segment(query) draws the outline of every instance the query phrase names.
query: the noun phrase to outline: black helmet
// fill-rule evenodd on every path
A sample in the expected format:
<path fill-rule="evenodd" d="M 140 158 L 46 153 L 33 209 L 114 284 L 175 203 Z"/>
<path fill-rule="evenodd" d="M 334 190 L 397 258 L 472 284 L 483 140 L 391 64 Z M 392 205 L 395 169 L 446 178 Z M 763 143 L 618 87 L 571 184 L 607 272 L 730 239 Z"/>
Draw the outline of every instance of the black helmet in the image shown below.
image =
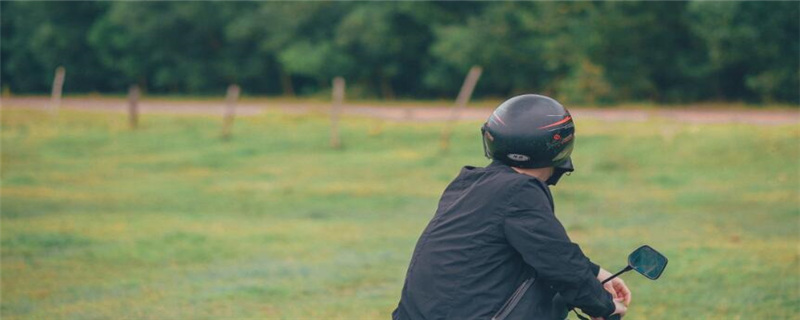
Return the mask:
<path fill-rule="evenodd" d="M 570 114 L 560 103 L 553 99 L 542 95 L 527 94 L 510 98 L 497 107 L 482 128 L 485 155 L 489 158 L 497 160 L 509 166 L 523 168 L 534 168 L 555 167 L 553 175 L 546 183 L 554 185 L 563 174 L 574 170 L 570 157 L 574 144 L 574 124 Z"/>

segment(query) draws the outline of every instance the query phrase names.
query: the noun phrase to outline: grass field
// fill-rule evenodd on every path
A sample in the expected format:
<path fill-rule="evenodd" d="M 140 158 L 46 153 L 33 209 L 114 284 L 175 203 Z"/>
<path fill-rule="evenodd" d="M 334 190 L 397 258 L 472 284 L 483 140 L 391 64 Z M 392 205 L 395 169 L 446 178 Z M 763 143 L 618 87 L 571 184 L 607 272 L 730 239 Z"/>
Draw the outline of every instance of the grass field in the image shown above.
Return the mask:
<path fill-rule="evenodd" d="M 3 319 L 200 319 L 233 318 L 318 319 L 387 319 L 397 302 L 407 264 L 416 239 L 432 215 L 440 192 L 464 164 L 484 165 L 477 122 L 461 123 L 455 130 L 452 150 L 445 155 L 437 151 L 441 124 L 388 123 L 370 119 L 346 118 L 343 124 L 344 150 L 329 150 L 327 121 L 323 115 L 292 116 L 275 112 L 237 120 L 233 141 L 219 141 L 220 120 L 202 116 L 145 116 L 140 131 L 129 131 L 121 114 L 63 111 L 57 119 L 38 111 L 4 108 L 2 115 L 1 269 L 2 297 L 0 313 Z M 656 283 L 633 274 L 624 277 L 635 295 L 628 319 L 798 319 L 800 312 L 800 128 L 796 125 L 773 126 L 685 124 L 656 119 L 641 123 L 577 121 L 576 172 L 554 189 L 558 216 L 591 258 L 611 271 L 624 266 L 626 253 L 644 243 L 650 244 L 671 258 L 667 271 Z"/>

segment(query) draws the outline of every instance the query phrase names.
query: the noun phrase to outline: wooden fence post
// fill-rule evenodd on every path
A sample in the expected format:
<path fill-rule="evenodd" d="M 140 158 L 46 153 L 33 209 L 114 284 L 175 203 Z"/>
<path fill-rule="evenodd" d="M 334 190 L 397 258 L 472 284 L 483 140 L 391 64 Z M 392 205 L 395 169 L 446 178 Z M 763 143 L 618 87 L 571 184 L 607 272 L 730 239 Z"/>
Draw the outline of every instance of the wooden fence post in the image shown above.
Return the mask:
<path fill-rule="evenodd" d="M 482 72 L 482 68 L 479 66 L 473 66 L 470 70 L 463 83 L 456 100 L 455 106 L 452 107 L 450 116 L 442 132 L 440 141 L 441 151 L 445 152 L 449 149 L 449 145 L 452 129 L 459 117 L 460 113 L 466 106 L 469 101 L 473 91 Z"/>
<path fill-rule="evenodd" d="M 58 66 L 55 71 L 55 75 L 52 88 L 51 97 L 50 109 L 53 114 L 57 113 L 60 107 L 61 103 L 62 91 L 65 78 L 65 68 L 62 66 Z"/>
<path fill-rule="evenodd" d="M 240 87 L 235 84 L 230 84 L 227 90 L 226 101 L 226 105 L 223 122 L 222 138 L 226 140 L 230 138 L 235 115 L 235 109 L 240 93 Z"/>
<path fill-rule="evenodd" d="M 337 77 L 333 79 L 332 95 L 333 101 L 330 112 L 331 122 L 331 129 L 330 144 L 332 148 L 337 149 L 341 148 L 342 143 L 341 142 L 339 130 L 339 115 L 341 111 L 345 93 L 345 80 L 341 77 Z"/>
<path fill-rule="evenodd" d="M 129 87 L 128 98 L 128 105 L 129 121 L 129 125 L 130 129 L 135 130 L 138 126 L 138 101 L 140 97 L 140 89 L 138 85 L 132 85 Z"/>

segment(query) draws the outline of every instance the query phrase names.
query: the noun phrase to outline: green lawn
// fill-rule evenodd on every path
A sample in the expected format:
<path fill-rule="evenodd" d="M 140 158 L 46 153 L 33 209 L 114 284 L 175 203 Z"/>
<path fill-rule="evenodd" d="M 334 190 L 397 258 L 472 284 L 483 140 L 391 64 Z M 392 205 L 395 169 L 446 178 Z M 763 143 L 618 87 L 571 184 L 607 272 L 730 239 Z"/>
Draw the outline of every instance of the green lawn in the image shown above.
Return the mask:
<path fill-rule="evenodd" d="M 452 150 L 446 154 L 438 152 L 440 124 L 408 124 L 356 118 L 343 119 L 344 150 L 329 150 L 325 115 L 298 116 L 275 113 L 237 120 L 233 141 L 219 140 L 220 119 L 201 116 L 143 116 L 141 130 L 129 131 L 123 114 L 63 111 L 57 119 L 38 111 L 3 108 L 2 117 L 1 314 L 3 319 L 201 319 L 234 318 L 387 319 L 397 303 L 409 257 L 416 239 L 434 212 L 439 194 L 464 164 L 484 165 L 477 121 L 458 125 L 454 133 Z M 640 123 L 577 121 L 576 172 L 554 189 L 558 216 L 591 258 L 613 272 L 624 265 L 627 253 L 642 244 L 650 244 L 671 258 L 662 279 L 652 282 L 632 273 L 624 277 L 635 295 L 629 319 L 797 319 L 800 312 L 800 163 L 800 127 L 732 124 L 684 124 L 661 119 Z"/>

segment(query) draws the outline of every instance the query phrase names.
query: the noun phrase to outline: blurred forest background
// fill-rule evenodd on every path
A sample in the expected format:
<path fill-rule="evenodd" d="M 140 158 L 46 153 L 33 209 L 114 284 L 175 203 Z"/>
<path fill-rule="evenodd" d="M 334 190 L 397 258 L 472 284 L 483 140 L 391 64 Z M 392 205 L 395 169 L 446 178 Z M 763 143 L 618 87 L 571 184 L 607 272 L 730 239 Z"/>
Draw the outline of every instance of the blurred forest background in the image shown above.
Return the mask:
<path fill-rule="evenodd" d="M 464 165 L 486 165 L 478 129 L 497 103 L 516 93 L 545 93 L 565 102 L 576 117 L 579 142 L 573 155 L 577 170 L 554 190 L 557 214 L 572 238 L 596 262 L 613 272 L 625 266 L 625 255 L 642 244 L 652 245 L 671 259 L 668 269 L 657 283 L 633 274 L 624 276 L 635 295 L 628 319 L 797 319 L 800 314 L 800 166 L 800 2 L 149 2 L 64 2 L 0 1 L 1 49 L 0 151 L 0 319 L 386 319 L 397 304 L 414 245 L 435 209 L 442 191 Z M 471 109 L 447 108 L 473 65 L 483 67 Z M 346 105 L 341 101 L 343 85 L 331 100 L 333 77 L 346 78 Z M 66 68 L 63 107 L 55 69 Z M 233 84 L 239 85 L 246 98 L 237 103 L 235 91 Z"/>
<path fill-rule="evenodd" d="M 456 94 L 470 65 L 481 65 L 485 72 L 475 92 L 478 97 L 503 97 L 522 92 L 538 92 L 554 96 L 567 103 L 596 104 L 642 101 L 662 103 L 686 103 L 702 101 L 742 101 L 758 103 L 800 103 L 798 72 L 800 68 L 800 5 L 795 2 L 382 2 L 16 2 L 0 2 L 2 13 L 2 85 L 5 93 L 22 94 L 49 92 L 55 67 L 63 66 L 67 69 L 66 93 L 122 93 L 132 84 L 138 84 L 149 93 L 207 95 L 220 93 L 230 83 L 239 83 L 247 94 L 299 96 L 328 95 L 330 79 L 338 75 L 348 79 L 348 96 L 360 98 L 407 99 L 451 98 Z"/>

